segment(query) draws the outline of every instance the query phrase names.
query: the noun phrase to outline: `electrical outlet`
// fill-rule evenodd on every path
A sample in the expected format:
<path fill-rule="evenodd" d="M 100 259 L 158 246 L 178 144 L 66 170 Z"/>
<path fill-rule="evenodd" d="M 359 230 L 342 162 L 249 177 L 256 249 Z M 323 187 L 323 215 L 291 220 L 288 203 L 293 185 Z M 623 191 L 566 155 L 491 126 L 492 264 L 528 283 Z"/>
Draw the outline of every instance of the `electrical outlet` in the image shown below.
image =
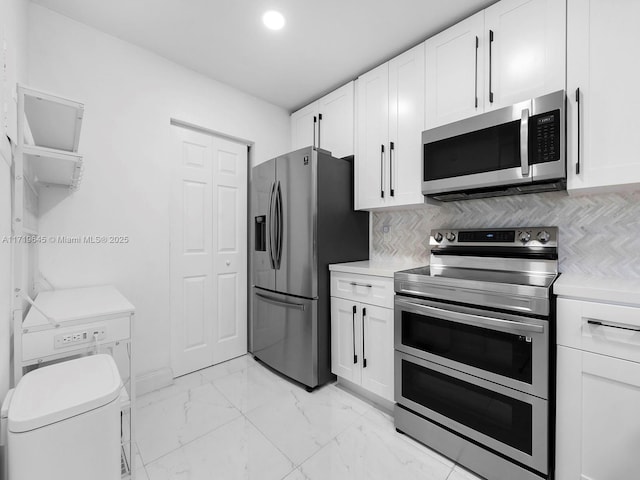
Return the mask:
<path fill-rule="evenodd" d="M 94 336 L 97 335 L 98 342 L 106 340 L 106 329 L 103 325 L 98 327 L 87 328 L 73 332 L 60 334 L 54 337 L 54 348 L 57 349 L 96 342 Z"/>
<path fill-rule="evenodd" d="M 389 233 L 390 229 L 390 226 L 388 225 L 383 225 L 382 228 L 382 232 L 385 233 Z"/>

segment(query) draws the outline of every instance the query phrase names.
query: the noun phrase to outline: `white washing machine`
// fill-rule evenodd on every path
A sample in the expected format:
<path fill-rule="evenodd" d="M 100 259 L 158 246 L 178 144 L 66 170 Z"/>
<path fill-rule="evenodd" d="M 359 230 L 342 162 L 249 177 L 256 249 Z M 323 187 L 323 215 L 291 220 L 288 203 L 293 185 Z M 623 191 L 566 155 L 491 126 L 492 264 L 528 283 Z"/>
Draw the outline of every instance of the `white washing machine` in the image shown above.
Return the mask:
<path fill-rule="evenodd" d="M 8 398 L 7 423 L 7 439 L 9 480 L 116 480 L 120 479 L 120 407 L 119 396 L 122 385 L 120 376 L 113 358 L 108 355 L 93 355 L 48 366 L 30 372 L 23 377 Z"/>

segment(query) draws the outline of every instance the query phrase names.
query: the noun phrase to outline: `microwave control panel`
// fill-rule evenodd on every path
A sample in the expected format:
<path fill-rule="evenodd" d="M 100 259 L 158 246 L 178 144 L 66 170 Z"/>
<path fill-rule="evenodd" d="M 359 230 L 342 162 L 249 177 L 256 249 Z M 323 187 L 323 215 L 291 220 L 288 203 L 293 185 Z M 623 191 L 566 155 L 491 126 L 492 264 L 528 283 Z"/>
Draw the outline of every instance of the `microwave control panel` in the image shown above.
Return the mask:
<path fill-rule="evenodd" d="M 530 163 L 543 163 L 557 161 L 561 159 L 560 144 L 560 110 L 553 111 L 530 117 L 529 129 L 530 133 L 529 138 Z"/>

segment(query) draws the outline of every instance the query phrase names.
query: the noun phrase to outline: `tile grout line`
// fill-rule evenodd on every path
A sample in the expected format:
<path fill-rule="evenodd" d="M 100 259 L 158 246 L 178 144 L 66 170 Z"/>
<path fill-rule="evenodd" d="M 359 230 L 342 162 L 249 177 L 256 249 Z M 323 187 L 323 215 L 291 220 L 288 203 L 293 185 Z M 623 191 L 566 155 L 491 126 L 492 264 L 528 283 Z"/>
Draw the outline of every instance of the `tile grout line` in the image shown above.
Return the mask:
<path fill-rule="evenodd" d="M 299 465 L 298 465 L 275 444 L 258 426 L 247 417 L 245 413 L 242 413 L 248 423 L 253 426 L 260 435 L 271 445 L 279 452 L 293 465 L 293 469 L 287 472 L 282 478 L 283 479 L 285 478 L 297 469 Z"/>
<path fill-rule="evenodd" d="M 154 463 L 170 454 L 174 453 L 179 450 L 188 445 L 210 434 L 224 426 L 225 426 L 243 416 L 242 412 L 234 405 L 230 403 L 231 407 L 239 413 L 238 415 L 227 421 L 217 426 L 201 435 L 199 435 L 188 441 L 184 442 L 185 443 L 180 442 L 180 446 L 177 447 L 148 462 L 144 462 L 144 458 L 142 457 L 142 453 L 138 451 L 141 458 L 145 467 L 150 464 Z"/>
<path fill-rule="evenodd" d="M 211 430 L 188 441 L 184 443 L 181 443 L 179 447 L 175 448 L 168 452 L 163 454 L 155 459 L 147 463 L 143 463 L 145 467 L 152 464 L 169 455 L 176 452 L 184 447 L 189 445 L 197 440 L 199 440 L 208 435 L 236 420 L 242 416 L 241 411 L 239 415 L 227 421 Z"/>

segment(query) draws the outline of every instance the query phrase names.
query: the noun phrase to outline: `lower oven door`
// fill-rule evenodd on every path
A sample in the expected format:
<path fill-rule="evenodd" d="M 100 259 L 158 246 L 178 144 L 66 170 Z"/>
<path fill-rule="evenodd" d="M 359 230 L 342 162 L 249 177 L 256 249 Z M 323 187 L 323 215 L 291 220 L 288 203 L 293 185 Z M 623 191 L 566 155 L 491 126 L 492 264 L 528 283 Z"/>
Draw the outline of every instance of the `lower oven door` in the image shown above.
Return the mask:
<path fill-rule="evenodd" d="M 504 456 L 508 457 L 543 474 L 548 473 L 548 401 L 416 357 L 395 351 L 395 398 L 397 403 L 437 424 Z"/>
<path fill-rule="evenodd" d="M 473 308 L 396 295 L 394 314 L 394 327 L 395 349 L 442 365 L 474 375 L 511 388 L 543 398 L 548 398 L 549 382 L 549 322 L 545 320 L 482 310 Z"/>

